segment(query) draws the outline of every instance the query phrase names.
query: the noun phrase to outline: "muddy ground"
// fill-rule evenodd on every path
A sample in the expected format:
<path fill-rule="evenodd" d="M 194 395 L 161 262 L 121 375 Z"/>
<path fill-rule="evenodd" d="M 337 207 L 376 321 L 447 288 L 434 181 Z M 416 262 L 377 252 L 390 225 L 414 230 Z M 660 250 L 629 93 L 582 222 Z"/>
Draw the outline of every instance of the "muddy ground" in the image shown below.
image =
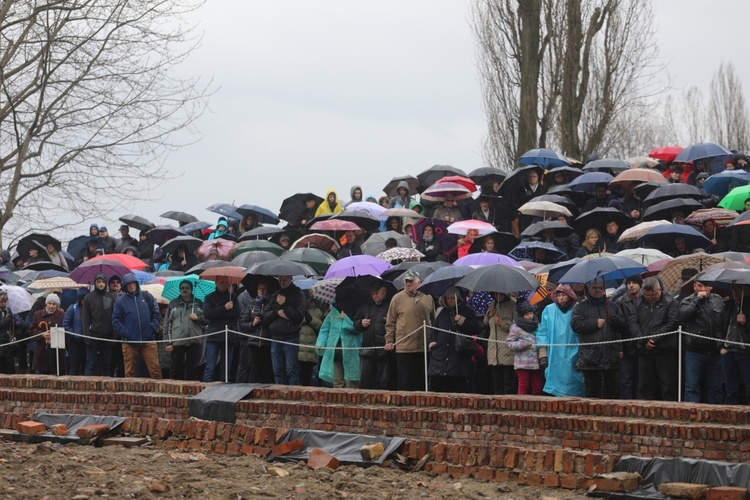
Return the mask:
<path fill-rule="evenodd" d="M 387 467 L 362 468 L 355 466 L 341 466 L 335 471 L 325 469 L 313 471 L 303 463 L 270 463 L 253 456 L 240 456 L 163 450 L 152 445 L 130 448 L 119 446 L 96 447 L 92 446 L 18 443 L 0 440 L 0 494 L 3 498 L 64 499 L 82 500 L 99 497 L 116 498 L 209 498 L 237 500 L 247 498 L 397 498 L 404 499 L 427 498 L 497 498 L 526 500 L 583 498 L 582 492 L 534 487 L 520 487 L 513 483 L 492 483 L 471 479 L 457 480 L 424 472 L 410 473 Z M 283 477 L 273 476 L 275 466 L 290 474 Z"/>

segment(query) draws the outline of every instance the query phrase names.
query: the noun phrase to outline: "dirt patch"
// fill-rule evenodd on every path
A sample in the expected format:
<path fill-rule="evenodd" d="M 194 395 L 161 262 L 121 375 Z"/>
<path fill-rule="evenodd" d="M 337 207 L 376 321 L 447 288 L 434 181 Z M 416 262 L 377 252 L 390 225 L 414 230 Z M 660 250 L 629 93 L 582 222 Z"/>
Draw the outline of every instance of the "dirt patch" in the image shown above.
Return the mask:
<path fill-rule="evenodd" d="M 408 473 L 392 468 L 343 466 L 334 471 L 323 469 L 313 471 L 303 463 L 269 463 L 255 456 L 214 454 L 210 452 L 193 453 L 160 449 L 150 445 L 127 449 L 121 446 L 110 446 L 98 448 L 91 446 L 0 442 L 0 490 L 5 498 L 39 498 L 83 500 L 98 497 L 121 498 L 210 498 L 239 500 L 245 498 L 404 498 L 502 498 L 524 500 L 583 498 L 583 493 L 558 489 L 518 486 L 514 483 L 498 483 L 467 479 L 457 480 L 424 472 Z M 286 474 L 268 468 L 280 468 L 290 474 Z"/>

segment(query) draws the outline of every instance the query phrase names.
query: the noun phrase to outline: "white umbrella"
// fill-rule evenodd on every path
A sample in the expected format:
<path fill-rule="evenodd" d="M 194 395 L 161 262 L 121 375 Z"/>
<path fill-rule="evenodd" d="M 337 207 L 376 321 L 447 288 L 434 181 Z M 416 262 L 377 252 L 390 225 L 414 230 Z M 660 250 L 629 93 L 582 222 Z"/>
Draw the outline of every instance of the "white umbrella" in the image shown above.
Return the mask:
<path fill-rule="evenodd" d="M 656 249 L 644 248 L 635 248 L 633 249 L 629 249 L 623 250 L 615 254 L 617 256 L 629 258 L 645 266 L 647 266 L 657 261 L 671 258 L 670 256 Z"/>
<path fill-rule="evenodd" d="M 403 261 L 408 260 L 417 261 L 424 257 L 424 254 L 413 248 L 396 247 L 387 250 L 376 255 L 375 257 L 386 262 L 389 262 L 395 260 L 401 260 Z"/>
<path fill-rule="evenodd" d="M 642 236 L 655 227 L 666 224 L 672 224 L 665 220 L 657 220 L 655 221 L 649 221 L 638 224 L 624 231 L 617 241 L 620 242 L 624 242 L 633 241 Z"/>
<path fill-rule="evenodd" d="M 565 207 L 559 204 L 547 201 L 533 201 L 533 200 L 521 206 L 517 211 L 525 215 L 534 216 L 545 218 L 548 216 L 556 217 L 560 215 L 564 215 L 569 217 L 572 216 L 571 212 Z"/>
<path fill-rule="evenodd" d="M 478 220 L 470 219 L 452 223 L 447 229 L 448 233 L 452 234 L 465 235 L 470 228 L 478 231 L 479 236 L 483 236 L 497 232 L 496 228 L 490 223 Z"/>
<path fill-rule="evenodd" d="M 88 288 L 91 285 L 78 283 L 67 277 L 54 277 L 45 279 L 35 280 L 26 288 L 35 290 L 60 289 Z"/>
<path fill-rule="evenodd" d="M 17 314 L 28 311 L 31 309 L 35 301 L 35 299 L 31 296 L 27 290 L 21 287 L 9 285 L 1 285 L 0 289 L 6 292 L 8 296 L 8 306 L 12 312 Z"/>

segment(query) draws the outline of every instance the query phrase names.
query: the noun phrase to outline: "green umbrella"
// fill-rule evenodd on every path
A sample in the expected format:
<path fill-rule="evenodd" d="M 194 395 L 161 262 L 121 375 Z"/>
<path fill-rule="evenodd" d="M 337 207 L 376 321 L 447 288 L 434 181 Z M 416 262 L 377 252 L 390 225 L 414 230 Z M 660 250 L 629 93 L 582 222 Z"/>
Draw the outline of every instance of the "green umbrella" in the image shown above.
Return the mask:
<path fill-rule="evenodd" d="M 750 198 L 750 185 L 743 185 L 745 186 L 740 186 L 733 189 L 719 202 L 718 206 L 726 209 L 740 211 L 744 211 L 744 203 L 746 199 Z"/>
<path fill-rule="evenodd" d="M 193 294 L 196 299 L 203 301 L 208 294 L 213 292 L 216 288 L 215 282 L 201 279 L 196 275 L 190 274 L 192 275 L 179 276 L 170 278 L 165 281 L 162 293 L 162 297 L 170 301 L 180 296 L 179 285 L 184 281 L 190 281 L 193 285 Z"/>
<path fill-rule="evenodd" d="M 289 251 L 281 256 L 281 259 L 306 264 L 322 275 L 325 274 L 330 266 L 337 261 L 331 254 L 315 248 L 297 248 Z"/>
<path fill-rule="evenodd" d="M 272 253 L 277 256 L 281 256 L 284 252 L 284 249 L 280 246 L 266 240 L 251 240 L 238 243 L 232 250 L 232 256 L 233 258 L 242 253 L 253 251 L 264 251 Z"/>

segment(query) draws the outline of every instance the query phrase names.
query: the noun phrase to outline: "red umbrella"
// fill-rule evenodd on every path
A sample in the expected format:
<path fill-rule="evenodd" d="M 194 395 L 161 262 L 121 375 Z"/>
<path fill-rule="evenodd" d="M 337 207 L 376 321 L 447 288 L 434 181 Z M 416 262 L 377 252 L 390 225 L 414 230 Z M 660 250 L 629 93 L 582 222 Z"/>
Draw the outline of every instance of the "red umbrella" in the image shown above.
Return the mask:
<path fill-rule="evenodd" d="M 138 258 L 124 254 L 107 254 L 97 256 L 88 260 L 89 263 L 101 261 L 115 261 L 121 264 L 125 267 L 131 270 L 141 270 L 148 266 L 148 264 Z"/>
<path fill-rule="evenodd" d="M 338 231 L 346 231 L 350 230 L 355 231 L 361 229 L 360 226 L 351 221 L 332 219 L 328 219 L 330 220 L 325 220 L 316 222 L 309 228 L 315 230 Z"/>
<path fill-rule="evenodd" d="M 216 253 L 219 260 L 229 261 L 232 257 L 232 249 L 235 244 L 233 241 L 220 238 L 218 239 L 203 242 L 199 247 L 196 252 L 197 257 L 202 260 L 208 260 L 211 253 Z"/>
<path fill-rule="evenodd" d="M 290 246 L 290 250 L 298 248 L 316 248 L 325 251 L 334 255 L 338 252 L 338 243 L 332 238 L 326 235 L 316 233 L 312 233 L 302 237 L 296 241 Z"/>
<path fill-rule="evenodd" d="M 441 183 L 448 182 L 459 184 L 467 188 L 472 192 L 477 192 L 477 187 L 474 181 L 469 178 L 464 177 L 460 176 L 447 176 L 438 180 L 435 184 Z"/>
<path fill-rule="evenodd" d="M 452 182 L 439 182 L 434 184 L 422 193 L 421 198 L 430 201 L 444 201 L 447 196 L 451 196 L 455 200 L 467 199 L 472 197 L 472 193 L 468 188 L 463 185 Z"/>
<path fill-rule="evenodd" d="M 671 162 L 684 148 L 677 146 L 668 146 L 664 147 L 657 147 L 651 150 L 648 155 L 649 157 L 658 159 L 667 162 Z"/>

